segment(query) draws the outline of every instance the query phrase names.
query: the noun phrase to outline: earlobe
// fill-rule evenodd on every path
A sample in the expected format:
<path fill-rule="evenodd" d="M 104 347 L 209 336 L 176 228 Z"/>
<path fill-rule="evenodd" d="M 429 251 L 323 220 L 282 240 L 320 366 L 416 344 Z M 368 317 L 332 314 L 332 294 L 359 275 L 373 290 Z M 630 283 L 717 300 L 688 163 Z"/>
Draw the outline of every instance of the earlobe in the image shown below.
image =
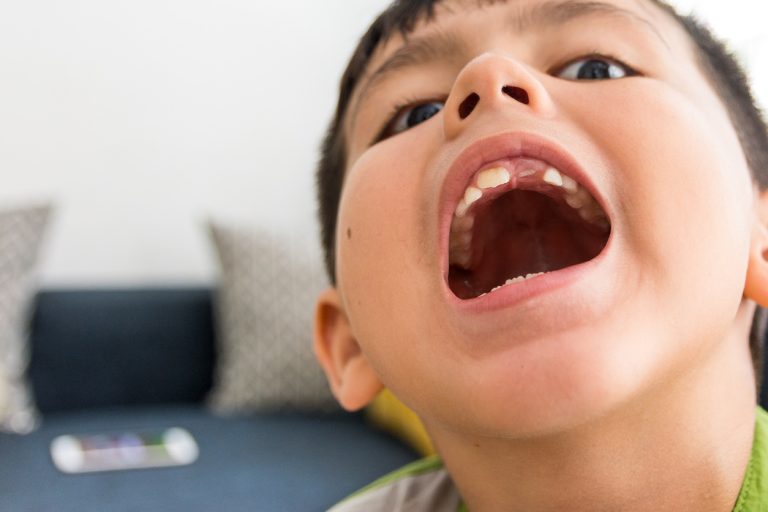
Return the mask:
<path fill-rule="evenodd" d="M 757 200 L 757 219 L 753 226 L 748 265 L 744 294 L 747 298 L 751 299 L 761 306 L 768 307 L 768 192 L 761 192 Z"/>
<path fill-rule="evenodd" d="M 314 334 L 314 348 L 315 354 L 327 377 L 334 396 L 345 409 L 351 411 L 358 410 L 368 404 L 384 387 L 366 358 L 353 334 L 337 290 L 332 288 L 323 292 L 318 298 L 315 311 Z"/>

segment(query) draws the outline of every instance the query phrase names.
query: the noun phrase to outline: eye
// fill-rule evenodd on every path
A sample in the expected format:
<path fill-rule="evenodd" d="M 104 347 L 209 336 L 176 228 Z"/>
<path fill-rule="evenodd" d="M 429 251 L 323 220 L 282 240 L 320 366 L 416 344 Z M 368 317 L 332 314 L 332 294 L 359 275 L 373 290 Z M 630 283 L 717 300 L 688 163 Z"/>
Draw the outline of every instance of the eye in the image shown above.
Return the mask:
<path fill-rule="evenodd" d="M 593 56 L 586 58 L 580 59 L 569 64 L 558 72 L 556 76 L 569 80 L 604 80 L 617 79 L 637 75 L 635 71 L 627 66 L 613 59 L 600 56 Z"/>
<path fill-rule="evenodd" d="M 442 110 L 444 106 L 444 102 L 440 101 L 434 101 L 410 106 L 398 109 L 398 112 L 393 119 L 389 122 L 382 135 L 382 138 L 398 134 L 426 121 L 434 116 Z"/>

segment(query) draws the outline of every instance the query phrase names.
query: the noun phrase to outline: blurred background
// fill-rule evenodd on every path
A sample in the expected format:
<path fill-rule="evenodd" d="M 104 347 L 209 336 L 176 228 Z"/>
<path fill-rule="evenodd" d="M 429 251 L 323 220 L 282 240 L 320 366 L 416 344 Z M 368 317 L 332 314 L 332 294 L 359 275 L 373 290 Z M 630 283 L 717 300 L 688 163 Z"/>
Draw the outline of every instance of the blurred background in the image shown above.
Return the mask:
<path fill-rule="evenodd" d="M 0 2 L 0 208 L 52 200 L 56 208 L 42 256 L 42 285 L 51 287 L 174 284 L 211 284 L 217 264 L 205 227 L 208 218 L 265 226 L 315 238 L 313 175 L 318 146 L 335 104 L 337 80 L 354 45 L 370 21 L 390 0 L 297 0 L 290 2 L 258 2 L 242 0 L 91 0 Z M 751 70 L 755 93 L 768 106 L 768 29 L 765 24 L 768 4 L 754 0 L 675 0 L 684 12 L 694 10 L 726 38 Z"/>

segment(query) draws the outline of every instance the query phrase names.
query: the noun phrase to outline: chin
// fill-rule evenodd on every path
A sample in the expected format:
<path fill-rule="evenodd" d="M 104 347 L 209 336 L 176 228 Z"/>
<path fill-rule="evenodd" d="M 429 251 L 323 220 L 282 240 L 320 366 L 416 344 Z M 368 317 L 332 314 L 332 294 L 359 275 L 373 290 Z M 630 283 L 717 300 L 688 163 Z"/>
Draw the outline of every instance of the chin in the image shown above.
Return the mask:
<path fill-rule="evenodd" d="M 438 409 L 448 414 L 436 414 L 433 419 L 455 430 L 490 438 L 522 439 L 562 434 L 582 428 L 639 404 L 653 390 L 653 383 L 660 380 L 666 364 L 657 359 L 666 355 L 648 346 L 646 335 L 625 335 L 618 339 L 615 333 L 620 331 L 619 326 L 604 325 L 601 329 L 590 326 L 545 338 L 498 353 L 460 375 L 457 382 L 439 385 L 440 397 L 415 406 Z"/>

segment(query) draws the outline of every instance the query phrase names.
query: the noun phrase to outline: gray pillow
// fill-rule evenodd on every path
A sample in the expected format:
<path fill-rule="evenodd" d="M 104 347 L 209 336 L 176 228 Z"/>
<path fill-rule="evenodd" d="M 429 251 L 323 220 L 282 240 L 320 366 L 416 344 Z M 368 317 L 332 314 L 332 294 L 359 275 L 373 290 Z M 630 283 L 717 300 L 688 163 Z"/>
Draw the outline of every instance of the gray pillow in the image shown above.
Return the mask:
<path fill-rule="evenodd" d="M 314 238 L 243 229 L 211 223 L 209 229 L 221 263 L 220 281 L 215 300 L 218 357 L 214 375 L 214 385 L 209 397 L 209 404 L 215 412 L 236 413 L 274 411 L 322 411 L 337 408 L 312 350 L 312 325 L 314 305 L 317 295 L 327 284 L 317 243 Z"/>
<path fill-rule="evenodd" d="M 35 292 L 36 266 L 38 250 L 49 215 L 49 207 L 48 206 L 0 210 L 0 431 L 19 433 L 28 433 L 37 425 L 38 417 L 27 382 L 25 374 L 28 362 L 27 332 L 32 303 Z"/>

